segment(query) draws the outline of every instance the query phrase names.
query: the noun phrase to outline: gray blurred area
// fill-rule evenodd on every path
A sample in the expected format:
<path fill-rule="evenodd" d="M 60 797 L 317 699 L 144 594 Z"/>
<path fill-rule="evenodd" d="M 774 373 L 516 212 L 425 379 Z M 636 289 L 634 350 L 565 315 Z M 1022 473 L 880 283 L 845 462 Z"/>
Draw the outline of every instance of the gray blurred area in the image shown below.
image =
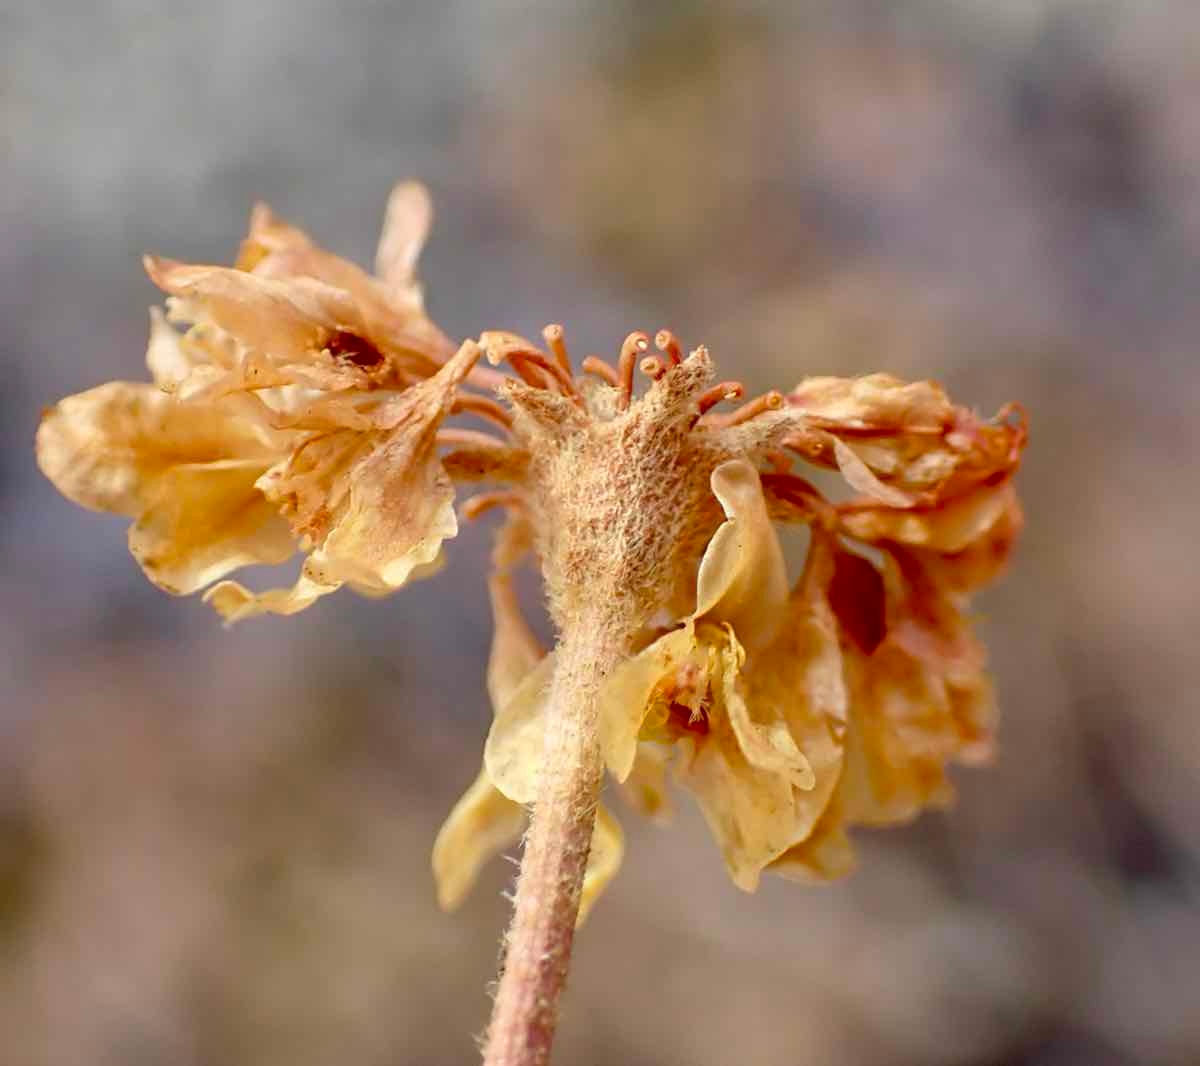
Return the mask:
<path fill-rule="evenodd" d="M 961 773 L 959 806 L 888 834 L 860 835 L 862 867 L 848 882 L 814 889 L 769 880 L 755 897 L 737 892 L 686 796 L 672 829 L 652 829 L 627 812 L 627 865 L 580 938 L 557 1062 L 645 1066 L 1098 1066 L 1200 1063 L 1200 702 L 1196 694 L 1200 504 L 1200 10 L 1194 0 L 855 0 L 701 5 L 571 2 L 89 4 L 0 0 L 0 667 L 0 1062 L 7 1066 L 386 1066 L 474 1062 L 513 868 L 499 861 L 458 916 L 437 912 L 427 858 L 439 822 L 475 771 L 489 714 L 481 678 L 489 631 L 483 582 L 490 519 L 460 535 L 444 573 L 381 603 L 339 595 L 298 617 L 222 629 L 201 602 L 169 600 L 143 578 L 124 548 L 124 523 L 70 506 L 36 472 L 31 441 L 40 407 L 109 378 L 140 379 L 151 289 L 138 264 L 145 249 L 194 261 L 229 261 L 254 199 L 264 199 L 340 253 L 367 262 L 390 183 L 415 176 L 432 186 L 440 215 L 423 265 L 433 315 L 455 336 L 562 320 L 577 351 L 612 351 L 629 329 L 669 326 L 754 387 L 788 387 L 804 374 L 884 371 L 938 379 L 985 412 L 1018 398 L 1032 411 L 1033 442 L 1021 483 L 1030 521 L 1014 570 L 981 604 L 1005 718 L 997 767 Z"/>

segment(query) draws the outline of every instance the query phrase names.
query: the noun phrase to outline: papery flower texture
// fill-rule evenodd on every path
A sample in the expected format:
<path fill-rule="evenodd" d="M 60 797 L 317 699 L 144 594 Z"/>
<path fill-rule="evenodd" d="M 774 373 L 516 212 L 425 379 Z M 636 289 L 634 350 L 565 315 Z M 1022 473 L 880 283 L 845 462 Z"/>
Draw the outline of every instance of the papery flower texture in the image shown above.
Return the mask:
<path fill-rule="evenodd" d="M 991 751 L 996 713 L 983 650 L 965 613 L 970 597 L 1004 570 L 1023 522 L 1013 481 L 1027 439 L 1023 414 L 1013 406 L 987 421 L 954 404 L 934 382 L 905 383 L 886 375 L 810 378 L 726 412 L 720 405 L 743 396 L 738 382 L 718 382 L 705 348 L 685 355 L 673 333 L 628 335 L 613 366 L 591 355 L 574 368 L 560 326 L 546 327 L 542 345 L 501 330 L 453 344 L 427 315 L 413 269 L 432 217 L 425 189 L 404 183 L 392 193 L 373 276 L 324 250 L 260 205 L 232 268 L 147 259 L 148 274 L 168 295 L 165 313 L 152 311 L 147 383 L 111 382 L 65 399 L 46 412 L 36 438 L 39 465 L 65 496 L 87 507 L 130 517 L 129 550 L 152 582 L 174 594 L 201 592 L 228 622 L 263 613 L 291 614 L 344 585 L 369 595 L 387 594 L 439 567 L 444 543 L 457 533 L 456 488 L 483 482 L 490 487 L 459 504 L 465 518 L 503 510 L 489 587 L 495 630 L 487 684 L 494 715 L 479 775 L 445 823 L 433 854 L 440 903 L 453 908 L 465 897 L 485 860 L 519 840 L 542 768 L 549 686 L 557 658 L 534 638 L 514 595 L 513 571 L 527 564 L 541 571 L 555 626 L 606 624 L 620 635 L 622 658 L 602 684 L 597 730 L 604 765 L 631 806 L 659 820 L 669 813 L 668 776 L 696 796 L 735 884 L 752 891 L 764 870 L 812 880 L 841 876 L 854 862 L 847 829 L 900 823 L 951 798 L 947 764 L 981 762 Z M 596 823 L 581 916 L 616 872 L 624 852 L 620 826 L 603 806 Z M 305 560 L 292 584 L 256 593 L 226 578 L 241 566 L 283 563 L 300 550 Z M 788 577 L 777 525 L 805 525 L 810 541 L 802 573 Z M 795 464 L 831 472 L 842 488 L 826 495 Z"/>

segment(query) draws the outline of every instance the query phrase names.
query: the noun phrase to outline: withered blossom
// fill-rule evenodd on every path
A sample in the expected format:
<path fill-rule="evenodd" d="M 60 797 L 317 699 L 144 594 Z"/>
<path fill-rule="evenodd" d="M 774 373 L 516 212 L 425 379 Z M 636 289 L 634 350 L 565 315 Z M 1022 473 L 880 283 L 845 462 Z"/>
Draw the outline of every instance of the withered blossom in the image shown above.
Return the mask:
<path fill-rule="evenodd" d="M 153 311 L 147 357 L 154 384 L 116 382 L 67 398 L 46 413 L 37 436 L 38 463 L 64 494 L 83 505 L 133 517 L 129 548 L 150 579 L 170 593 L 195 593 L 244 565 L 282 563 L 299 547 L 307 556 L 296 584 L 256 595 L 230 580 L 211 587 L 205 597 L 229 621 L 264 612 L 291 614 L 346 583 L 366 594 L 385 594 L 437 566 L 442 541 L 456 533 L 452 485 L 437 456 L 439 427 L 458 401 L 458 387 L 476 372 L 478 349 L 470 342 L 456 349 L 426 315 L 413 268 L 431 219 L 427 193 L 410 182 L 393 191 L 379 245 L 376 277 L 317 246 L 305 234 L 258 205 L 234 267 L 190 265 L 146 257 L 150 277 L 168 294 L 166 315 Z"/>
<path fill-rule="evenodd" d="M 949 798 L 948 762 L 980 762 L 990 750 L 994 709 L 982 651 L 964 614 L 966 598 L 1003 569 L 1022 522 L 1012 482 L 1026 434 L 1010 409 L 988 422 L 953 404 L 933 382 L 905 384 L 883 374 L 856 379 L 809 378 L 787 396 L 767 394 L 726 415 L 716 405 L 743 392 L 735 382 L 712 386 L 711 360 L 702 348 L 684 360 L 672 334 L 659 334 L 660 355 L 649 355 L 646 335 L 630 334 L 615 368 L 589 356 L 583 363 L 587 378 L 574 378 L 559 327 L 547 327 L 546 350 L 509 333 L 486 333 L 479 339 L 493 363 L 508 359 L 523 380 L 505 388 L 516 418 L 496 447 L 517 470 L 506 488 L 467 501 L 469 516 L 500 505 L 527 525 L 530 549 L 547 576 L 552 615 L 586 614 L 595 607 L 556 601 L 554 554 L 603 551 L 620 529 L 569 528 L 579 515 L 553 503 L 572 493 L 601 496 L 585 482 L 591 475 L 662 499 L 641 509 L 656 521 L 637 534 L 670 546 L 637 545 L 653 580 L 642 590 L 634 573 L 621 586 L 621 611 L 635 619 L 626 659 L 604 684 L 597 728 L 605 765 L 633 805 L 658 818 L 667 811 L 666 771 L 697 797 L 737 885 L 753 890 L 763 870 L 822 879 L 844 874 L 853 862 L 846 827 L 897 823 Z M 534 802 L 543 765 L 545 717 L 556 653 L 532 659 L 504 696 L 491 689 L 495 716 L 485 750 L 484 774 L 513 804 Z M 811 542 L 806 565 L 791 589 L 772 520 L 809 525 Z M 794 459 L 840 472 L 855 496 L 835 504 L 790 468 Z M 671 456 L 666 484 L 638 484 L 628 452 L 641 448 Z M 652 382 L 644 398 L 633 397 L 633 367 L 638 364 Z"/>
<path fill-rule="evenodd" d="M 1023 522 L 1013 482 L 1027 437 L 1022 412 L 1011 406 L 989 421 L 953 404 L 938 385 L 876 374 L 854 379 L 820 377 L 722 409 L 745 393 L 739 382 L 718 381 L 706 349 L 685 353 L 672 332 L 628 334 L 614 366 L 593 355 L 574 367 L 559 325 L 543 330 L 544 347 L 502 330 L 453 344 L 426 315 L 413 268 L 431 218 L 425 190 L 407 183 L 392 194 L 373 276 L 340 259 L 259 206 L 232 268 L 146 259 L 150 276 L 168 295 L 166 314 L 152 312 L 148 383 L 113 382 L 63 400 L 45 414 L 36 440 L 40 467 L 69 499 L 131 518 L 130 550 L 152 581 L 175 594 L 199 592 L 229 621 L 263 613 L 292 614 L 343 585 L 382 596 L 441 565 L 443 543 L 457 533 L 456 488 L 485 485 L 458 508 L 467 519 L 504 510 L 489 583 L 495 632 L 487 679 L 493 715 L 479 774 L 447 819 L 432 853 L 439 902 L 448 909 L 462 902 L 484 862 L 527 834 L 514 914 L 487 1052 L 488 1063 L 546 1062 L 575 926 L 622 863 L 623 832 L 599 801 L 605 772 L 636 809 L 659 821 L 669 815 L 668 777 L 695 795 L 735 884 L 752 892 L 764 871 L 808 879 L 833 879 L 853 866 L 850 827 L 898 824 L 952 797 L 947 765 L 989 757 L 996 715 L 983 649 L 966 614 L 970 597 L 1004 570 Z M 549 652 L 535 639 L 516 602 L 512 572 L 526 562 L 539 569 L 558 644 Z M 298 549 L 306 556 L 294 585 L 255 594 L 225 577 L 244 565 L 282 563 Z M 803 524 L 811 534 L 802 573 L 790 580 L 775 527 Z M 795 464 L 835 473 L 842 491 L 827 497 Z"/>

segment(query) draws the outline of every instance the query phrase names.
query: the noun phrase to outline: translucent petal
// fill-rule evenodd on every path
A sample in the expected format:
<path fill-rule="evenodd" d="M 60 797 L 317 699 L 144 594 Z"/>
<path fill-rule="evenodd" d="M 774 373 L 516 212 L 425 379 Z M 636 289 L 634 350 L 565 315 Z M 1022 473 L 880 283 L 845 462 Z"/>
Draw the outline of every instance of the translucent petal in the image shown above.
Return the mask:
<path fill-rule="evenodd" d="M 445 910 L 454 910 L 460 905 L 472 888 L 484 863 L 519 842 L 526 822 L 525 807 L 509 799 L 496 789 L 485 770 L 481 770 L 474 782 L 456 804 L 437 835 L 432 854 L 432 862 L 439 906 Z"/>
<path fill-rule="evenodd" d="M 313 580 L 303 570 L 295 585 L 288 589 L 275 589 L 256 594 L 234 581 L 223 581 L 212 587 L 203 597 L 229 624 L 263 614 L 290 616 L 312 605 L 316 600 L 337 590 L 341 586 L 322 584 Z"/>
<path fill-rule="evenodd" d="M 602 691 L 599 718 L 599 734 L 601 747 L 608 769 L 619 782 L 625 781 L 632 772 L 638 749 L 638 735 L 651 705 L 654 692 L 664 678 L 670 677 L 698 646 L 693 625 L 689 624 L 665 635 L 617 668 Z"/>
<path fill-rule="evenodd" d="M 661 825 L 669 822 L 673 814 L 672 805 L 667 785 L 668 749 L 661 744 L 643 741 L 639 743 L 631 772 L 625 781 L 619 783 L 618 788 L 625 801 L 638 813 Z"/>

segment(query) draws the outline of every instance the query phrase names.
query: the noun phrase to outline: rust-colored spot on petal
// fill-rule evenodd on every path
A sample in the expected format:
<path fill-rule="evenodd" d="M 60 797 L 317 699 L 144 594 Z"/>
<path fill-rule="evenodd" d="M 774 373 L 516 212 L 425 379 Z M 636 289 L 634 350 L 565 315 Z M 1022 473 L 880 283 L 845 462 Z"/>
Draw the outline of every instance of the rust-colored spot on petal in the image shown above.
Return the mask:
<path fill-rule="evenodd" d="M 372 369 L 380 365 L 384 360 L 383 354 L 368 340 L 347 330 L 336 330 L 327 342 L 325 347 L 335 359 L 350 363 L 364 370 Z"/>
<path fill-rule="evenodd" d="M 871 655 L 882 642 L 886 632 L 885 593 L 882 575 L 869 560 L 849 552 L 839 551 L 835 557 L 835 567 L 829 590 L 829 602 L 842 628 L 863 654 Z"/>

